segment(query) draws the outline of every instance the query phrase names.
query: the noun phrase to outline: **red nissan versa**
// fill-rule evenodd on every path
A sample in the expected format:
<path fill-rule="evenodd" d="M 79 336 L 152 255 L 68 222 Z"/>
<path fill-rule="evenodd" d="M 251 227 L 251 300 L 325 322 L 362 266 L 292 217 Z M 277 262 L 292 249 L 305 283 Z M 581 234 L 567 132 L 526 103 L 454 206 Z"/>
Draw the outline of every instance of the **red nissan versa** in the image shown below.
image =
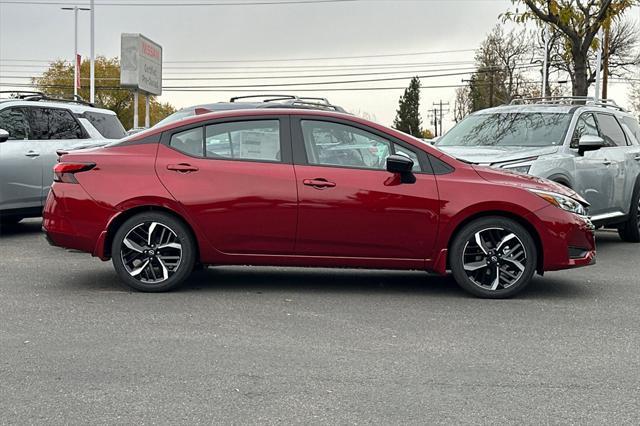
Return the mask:
<path fill-rule="evenodd" d="M 294 109 L 257 109 L 207 113 L 148 130 L 102 148 L 64 154 L 54 168 L 55 180 L 45 206 L 44 226 L 51 244 L 91 253 L 103 260 L 111 258 L 118 275 L 130 287 L 144 291 L 164 291 L 175 287 L 187 278 L 196 265 L 261 265 L 426 270 L 444 274 L 450 269 L 459 285 L 476 296 L 491 298 L 510 297 L 525 288 L 534 273 L 589 265 L 595 261 L 594 229 L 585 213 L 586 201 L 569 189 L 539 178 L 465 164 L 403 133 L 344 113 Z"/>

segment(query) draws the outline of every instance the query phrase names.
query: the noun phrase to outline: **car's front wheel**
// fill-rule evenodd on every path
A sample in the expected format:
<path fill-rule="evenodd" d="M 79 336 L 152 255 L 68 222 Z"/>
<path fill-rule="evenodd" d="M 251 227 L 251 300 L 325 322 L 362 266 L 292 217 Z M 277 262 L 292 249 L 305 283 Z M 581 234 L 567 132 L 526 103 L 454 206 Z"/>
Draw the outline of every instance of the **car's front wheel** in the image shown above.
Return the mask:
<path fill-rule="evenodd" d="M 450 266 L 455 280 L 462 288 L 479 297 L 488 298 L 506 298 L 512 296 L 521 291 L 529 284 L 536 269 L 537 261 L 537 253 L 535 243 L 528 231 L 518 223 L 510 219 L 501 217 L 488 217 L 475 220 L 466 225 L 456 236 L 451 246 L 450 259 Z"/>
<path fill-rule="evenodd" d="M 633 196 L 628 218 L 626 222 L 618 228 L 618 233 L 623 241 L 636 243 L 640 242 L 640 185 L 637 185 Z"/>
<path fill-rule="evenodd" d="M 149 292 L 158 292 L 170 290 L 183 282 L 193 270 L 196 259 L 195 241 L 189 229 L 179 220 L 168 214 L 160 212 L 146 212 L 134 216 L 125 221 L 116 232 L 112 244 L 112 261 L 116 271 L 125 284 L 134 289 Z"/>

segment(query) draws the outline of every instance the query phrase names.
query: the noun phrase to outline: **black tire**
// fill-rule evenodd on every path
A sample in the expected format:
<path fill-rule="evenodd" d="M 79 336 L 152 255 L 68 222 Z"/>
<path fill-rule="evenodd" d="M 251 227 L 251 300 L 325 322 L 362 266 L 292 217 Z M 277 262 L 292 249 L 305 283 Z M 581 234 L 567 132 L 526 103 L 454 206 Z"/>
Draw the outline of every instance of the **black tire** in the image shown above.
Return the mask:
<path fill-rule="evenodd" d="M 640 242 L 640 182 L 635 188 L 629 213 L 629 217 L 627 221 L 618 228 L 618 232 L 621 239 L 626 242 L 636 243 Z"/>
<path fill-rule="evenodd" d="M 496 299 L 511 297 L 523 290 L 530 282 L 537 266 L 537 251 L 535 242 L 530 234 L 525 228 L 515 221 L 504 217 L 486 217 L 475 220 L 464 226 L 456 235 L 452 243 L 449 257 L 451 270 L 458 285 L 470 293 L 478 297 Z M 476 234 L 480 234 L 483 248 L 477 243 Z M 502 247 L 497 243 L 503 240 Z M 497 287 L 493 289 L 495 285 L 497 276 Z"/>
<path fill-rule="evenodd" d="M 180 285 L 192 273 L 196 260 L 195 240 L 191 232 L 183 222 L 168 214 L 161 212 L 146 212 L 131 217 L 121 225 L 114 236 L 111 250 L 112 262 L 117 273 L 124 283 L 130 288 L 145 292 L 162 292 L 170 290 Z M 151 230 L 152 237 L 150 245 L 147 240 L 149 232 L 145 235 L 145 227 Z M 129 245 L 136 248 L 135 250 L 127 247 L 124 242 L 125 236 Z M 164 243 L 170 242 L 172 247 L 162 247 Z M 174 265 L 169 263 L 168 257 L 172 258 L 171 262 L 178 262 Z M 131 275 L 141 268 L 141 272 Z M 147 266 L 143 267 L 148 260 Z"/>

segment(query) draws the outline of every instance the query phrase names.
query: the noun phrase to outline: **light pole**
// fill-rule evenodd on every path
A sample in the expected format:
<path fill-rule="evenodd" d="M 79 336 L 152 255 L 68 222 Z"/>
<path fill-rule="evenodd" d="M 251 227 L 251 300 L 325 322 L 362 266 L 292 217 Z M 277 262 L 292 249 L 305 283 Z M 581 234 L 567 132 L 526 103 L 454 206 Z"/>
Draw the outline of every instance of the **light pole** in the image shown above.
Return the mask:
<path fill-rule="evenodd" d="M 90 0 L 90 32 L 91 30 L 90 38 L 90 103 L 94 104 L 95 100 L 95 7 L 94 0 Z"/>
<path fill-rule="evenodd" d="M 81 10 L 86 11 L 91 9 L 85 8 L 81 8 L 77 6 L 72 7 L 61 7 L 62 10 L 74 10 L 74 54 L 73 58 L 74 70 L 74 80 L 73 84 L 74 88 L 74 99 L 77 97 L 78 93 L 77 83 L 79 78 L 79 72 L 77 59 L 78 51 L 78 11 Z"/>

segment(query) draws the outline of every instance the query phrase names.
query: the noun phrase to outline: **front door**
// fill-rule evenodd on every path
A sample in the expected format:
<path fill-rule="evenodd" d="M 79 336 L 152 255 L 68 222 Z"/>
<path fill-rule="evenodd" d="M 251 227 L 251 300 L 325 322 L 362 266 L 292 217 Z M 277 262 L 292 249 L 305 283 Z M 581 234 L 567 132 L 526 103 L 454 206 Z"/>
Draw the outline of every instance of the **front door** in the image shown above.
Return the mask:
<path fill-rule="evenodd" d="M 27 209 L 37 209 L 42 207 L 42 164 L 39 151 L 33 142 L 28 140 L 29 136 L 29 125 L 24 107 L 9 107 L 0 111 L 0 128 L 6 130 L 9 134 L 9 140 L 0 144 L 0 210 Z"/>
<path fill-rule="evenodd" d="M 371 129 L 323 119 L 302 117 L 292 120 L 294 150 L 303 151 L 303 155 L 296 154 L 296 174 L 299 199 L 299 214 L 296 253 L 302 255 L 336 257 L 417 260 L 421 262 L 431 256 L 437 230 L 439 205 L 435 176 L 423 172 L 416 149 L 405 143 L 393 140 Z M 386 158 L 393 153 L 402 154 L 414 159 L 415 183 L 401 183 L 399 176 L 386 172 Z"/>
<path fill-rule="evenodd" d="M 163 136 L 163 143 L 159 146 L 156 167 L 159 178 L 174 198 L 183 205 L 189 217 L 204 232 L 212 246 L 220 252 L 228 254 L 291 254 L 293 250 L 297 217 L 297 197 L 294 172 L 291 155 L 288 117 L 262 117 L 251 120 L 214 122 L 189 128 L 179 128 Z"/>

